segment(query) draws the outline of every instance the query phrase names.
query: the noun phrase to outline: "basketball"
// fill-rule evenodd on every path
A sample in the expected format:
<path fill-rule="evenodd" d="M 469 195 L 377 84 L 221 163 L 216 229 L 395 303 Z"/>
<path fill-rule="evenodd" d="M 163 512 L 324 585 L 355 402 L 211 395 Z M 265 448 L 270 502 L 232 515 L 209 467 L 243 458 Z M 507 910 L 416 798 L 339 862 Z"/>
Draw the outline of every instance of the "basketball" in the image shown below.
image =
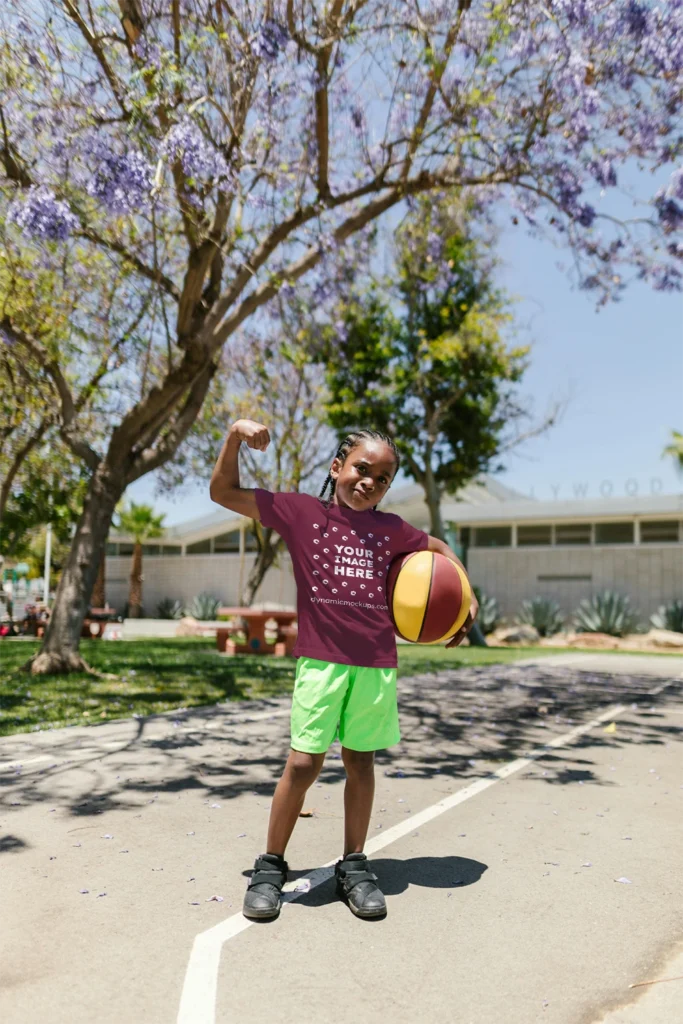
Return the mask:
<path fill-rule="evenodd" d="M 439 553 L 425 550 L 411 553 L 395 560 L 390 568 L 387 591 L 389 611 L 398 635 L 413 643 L 436 644 L 449 640 L 462 626 L 470 610 L 472 594 L 469 580 L 463 570 L 449 558 Z"/>

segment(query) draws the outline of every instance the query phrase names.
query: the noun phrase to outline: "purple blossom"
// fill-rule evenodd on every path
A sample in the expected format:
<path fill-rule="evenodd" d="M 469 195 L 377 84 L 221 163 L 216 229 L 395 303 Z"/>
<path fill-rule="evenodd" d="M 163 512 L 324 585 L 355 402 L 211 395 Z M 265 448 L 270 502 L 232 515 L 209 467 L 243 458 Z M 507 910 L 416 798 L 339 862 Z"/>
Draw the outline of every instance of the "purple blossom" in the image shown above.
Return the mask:
<path fill-rule="evenodd" d="M 577 208 L 574 214 L 575 219 L 584 227 L 588 228 L 592 226 L 596 215 L 595 209 L 590 204 L 580 204 Z"/>
<path fill-rule="evenodd" d="M 88 194 L 99 200 L 112 212 L 128 214 L 136 212 L 149 203 L 153 179 L 151 168 L 142 153 L 137 149 L 133 148 L 119 155 L 106 148 L 103 143 L 96 148 L 96 165 L 93 177 L 87 187 Z"/>
<path fill-rule="evenodd" d="M 648 32 L 649 24 L 649 13 L 645 4 L 640 3 L 635 0 L 629 0 L 623 15 L 623 23 L 628 33 L 640 41 Z"/>
<path fill-rule="evenodd" d="M 275 20 L 267 19 L 262 25 L 252 42 L 252 52 L 261 59 L 268 62 L 275 62 L 289 40 L 289 36 L 285 27 Z"/>
<path fill-rule="evenodd" d="M 78 218 L 74 215 L 65 201 L 57 199 L 54 192 L 46 186 L 31 186 L 23 201 L 17 198 L 10 208 L 9 217 L 26 235 L 34 240 L 56 242 L 66 240 L 79 223 Z"/>
<path fill-rule="evenodd" d="M 617 186 L 617 174 L 612 160 L 607 157 L 600 157 L 602 158 L 591 161 L 588 168 L 595 178 L 598 183 L 603 187 Z"/>
<path fill-rule="evenodd" d="M 666 233 L 670 233 L 683 227 L 683 208 L 673 199 L 660 192 L 656 197 L 654 202 L 658 215 L 661 226 Z"/>
<path fill-rule="evenodd" d="M 162 152 L 172 162 L 180 160 L 185 176 L 198 182 L 220 181 L 230 178 L 230 171 L 227 162 L 219 151 L 208 141 L 195 123 L 186 118 L 170 130 L 162 145 Z"/>

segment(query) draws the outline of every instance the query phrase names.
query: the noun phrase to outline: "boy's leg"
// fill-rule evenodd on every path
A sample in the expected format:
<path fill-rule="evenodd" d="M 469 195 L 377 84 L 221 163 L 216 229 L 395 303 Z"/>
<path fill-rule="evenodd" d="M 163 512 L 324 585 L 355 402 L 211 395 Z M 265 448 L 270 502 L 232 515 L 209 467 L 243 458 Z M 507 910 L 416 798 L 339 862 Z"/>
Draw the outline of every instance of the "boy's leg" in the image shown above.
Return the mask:
<path fill-rule="evenodd" d="M 243 912 L 246 917 L 254 919 L 272 919 L 279 914 L 282 888 L 287 879 L 288 865 L 284 858 L 284 852 L 303 804 L 306 792 L 319 773 L 325 754 L 308 754 L 292 749 L 282 776 L 276 788 L 271 810 L 266 853 L 256 859 L 253 872 L 244 899 Z"/>
<path fill-rule="evenodd" d="M 347 901 L 349 907 L 356 916 L 364 918 L 376 918 L 386 915 L 386 903 L 384 895 L 379 887 L 377 876 L 373 873 L 363 850 L 369 825 L 374 795 L 374 751 L 357 751 L 342 746 L 342 755 L 347 774 L 344 797 L 345 807 L 345 832 L 344 855 L 335 867 L 338 894 Z"/>
<path fill-rule="evenodd" d="M 363 851 L 368 831 L 375 791 L 374 760 L 374 751 L 355 751 L 342 746 L 342 757 L 347 777 L 344 793 L 345 818 L 344 857 L 351 853 L 359 853 Z"/>
<path fill-rule="evenodd" d="M 311 754 L 291 749 L 283 774 L 276 788 L 271 808 L 267 841 L 267 854 L 283 856 L 295 825 L 302 808 L 306 793 L 318 776 L 324 761 L 325 754 Z"/>
<path fill-rule="evenodd" d="M 396 668 L 358 668 L 354 669 L 353 680 L 342 709 L 340 731 L 343 758 L 347 773 L 345 796 L 345 832 L 344 855 L 335 868 L 338 891 L 356 916 L 368 918 L 383 916 L 386 912 L 386 901 L 363 851 L 369 825 L 374 795 L 374 752 L 398 743 L 400 736 L 396 692 Z"/>

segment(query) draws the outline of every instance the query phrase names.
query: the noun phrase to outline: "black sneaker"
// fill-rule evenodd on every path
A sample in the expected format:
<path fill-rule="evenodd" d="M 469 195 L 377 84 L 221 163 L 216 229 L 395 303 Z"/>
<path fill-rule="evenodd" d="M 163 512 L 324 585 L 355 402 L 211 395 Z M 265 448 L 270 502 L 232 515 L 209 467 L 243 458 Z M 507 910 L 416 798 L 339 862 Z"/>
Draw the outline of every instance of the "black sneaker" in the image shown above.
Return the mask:
<path fill-rule="evenodd" d="M 385 898 L 377 883 L 377 876 L 370 871 L 366 855 L 362 853 L 350 853 L 335 865 L 335 873 L 338 895 L 344 900 L 355 915 L 364 918 L 372 918 L 384 916 L 387 911 Z"/>
<path fill-rule="evenodd" d="M 288 865 L 284 858 L 278 855 L 264 854 L 256 859 L 252 876 L 245 894 L 243 909 L 244 916 L 254 919 L 268 919 L 276 917 L 279 913 L 281 902 L 281 890 L 287 879 Z"/>

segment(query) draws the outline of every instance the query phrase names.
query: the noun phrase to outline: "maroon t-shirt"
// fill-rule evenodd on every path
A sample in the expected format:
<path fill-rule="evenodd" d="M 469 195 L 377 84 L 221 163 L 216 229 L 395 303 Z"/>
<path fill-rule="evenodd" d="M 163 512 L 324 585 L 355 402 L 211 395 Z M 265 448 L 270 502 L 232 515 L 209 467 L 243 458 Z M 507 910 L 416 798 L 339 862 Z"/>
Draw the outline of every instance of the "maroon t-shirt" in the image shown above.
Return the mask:
<path fill-rule="evenodd" d="M 336 663 L 372 667 L 397 667 L 395 636 L 386 601 L 386 580 L 390 562 L 399 555 L 428 548 L 428 534 L 409 525 L 397 515 L 380 511 L 360 511 L 321 502 L 318 498 L 303 493 L 276 493 L 256 488 L 255 495 L 262 525 L 275 529 L 285 541 L 291 555 L 297 588 L 298 638 L 293 654 Z"/>

